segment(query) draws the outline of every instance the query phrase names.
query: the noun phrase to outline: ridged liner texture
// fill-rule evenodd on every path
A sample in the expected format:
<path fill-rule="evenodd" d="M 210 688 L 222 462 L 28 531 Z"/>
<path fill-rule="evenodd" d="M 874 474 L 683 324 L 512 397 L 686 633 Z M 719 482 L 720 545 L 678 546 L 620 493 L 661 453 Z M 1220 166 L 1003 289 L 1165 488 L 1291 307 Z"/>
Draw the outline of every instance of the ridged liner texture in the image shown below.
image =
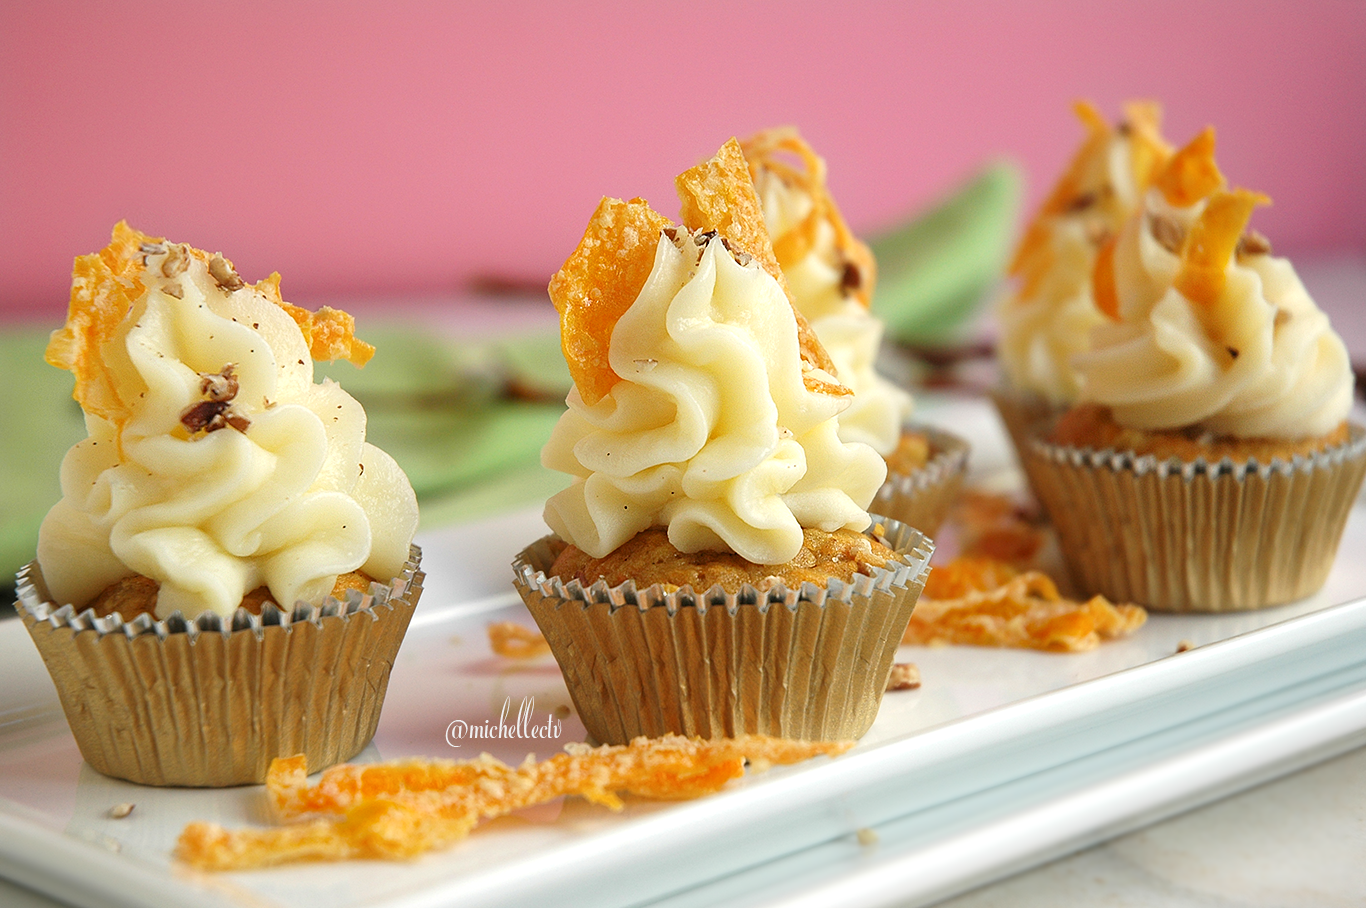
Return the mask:
<path fill-rule="evenodd" d="M 907 425 L 903 432 L 914 432 L 925 435 L 930 445 L 930 458 L 924 467 L 910 473 L 891 472 L 872 500 L 870 509 L 915 528 L 929 536 L 937 532 L 957 498 L 962 485 L 970 449 L 967 441 L 946 431 L 922 425 Z"/>
<path fill-rule="evenodd" d="M 354 757 L 372 738 L 378 723 L 392 665 L 422 591 L 421 551 L 414 545 L 402 572 L 387 584 L 373 583 L 368 594 L 350 590 L 343 601 L 330 597 L 319 607 L 300 602 L 289 612 L 268 603 L 257 616 L 240 607 L 229 620 L 209 612 L 187 621 L 180 612 L 160 621 L 145 613 L 127 622 L 118 613 L 105 617 L 52 603 L 39 565 L 34 561 L 18 572 L 16 607 L 49 670 L 82 756 L 93 768 L 106 775 L 155 786 L 220 787 L 263 782 L 272 758 L 305 753 L 310 773 Z"/>
<path fill-rule="evenodd" d="M 896 650 L 928 574 L 932 542 L 920 532 L 895 520 L 873 517 L 884 541 L 898 553 L 894 565 L 847 583 L 833 577 L 824 587 L 808 582 L 793 590 L 780 583 L 762 592 L 749 584 L 730 594 L 718 585 L 698 595 L 689 586 L 667 593 L 657 584 L 640 591 L 632 579 L 610 589 L 602 579 L 585 589 L 577 579 L 566 583 L 546 573 L 566 544 L 555 536 L 546 536 L 521 552 L 514 562 L 514 583 L 558 660 L 572 698 L 589 734 L 600 743 L 623 744 L 640 735 L 653 737 L 668 733 L 715 738 L 751 733 L 806 740 L 843 740 L 861 737 L 875 719 Z"/>
<path fill-rule="evenodd" d="M 1309 457 L 1257 462 L 1160 460 L 1152 455 L 1061 446 L 1034 438 L 1026 453 L 1035 489 L 1056 527 L 1062 552 L 1075 581 L 1084 592 L 1171 612 L 1218 612 L 1256 609 L 1290 602 L 1310 595 L 1324 585 L 1355 497 L 1366 473 L 1366 429 L 1352 424 L 1348 441 Z"/>

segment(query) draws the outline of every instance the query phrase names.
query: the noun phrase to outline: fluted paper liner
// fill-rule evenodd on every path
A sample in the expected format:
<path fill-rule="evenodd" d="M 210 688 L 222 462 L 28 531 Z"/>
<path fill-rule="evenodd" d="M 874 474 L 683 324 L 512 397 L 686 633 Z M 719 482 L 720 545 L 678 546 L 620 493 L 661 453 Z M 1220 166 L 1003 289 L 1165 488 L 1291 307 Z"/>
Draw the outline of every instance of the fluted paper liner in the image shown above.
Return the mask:
<path fill-rule="evenodd" d="M 83 759 L 102 774 L 148 785 L 218 787 L 262 782 L 272 758 L 305 753 L 310 773 L 349 759 L 365 747 L 375 733 L 393 662 L 422 589 L 421 552 L 414 546 L 401 573 L 388 584 L 373 583 L 368 594 L 350 590 L 343 602 L 329 597 L 320 608 L 301 603 L 290 613 L 268 604 L 259 616 L 240 609 L 228 620 L 210 612 L 188 622 L 178 613 L 161 622 L 145 614 L 128 623 L 117 614 L 104 618 L 52 603 L 36 561 L 19 572 L 17 609 L 48 667 Z"/>
<path fill-rule="evenodd" d="M 566 543 L 549 535 L 522 551 L 514 562 L 515 584 L 553 651 L 587 733 L 601 743 L 623 744 L 635 737 L 672 733 L 713 738 L 753 733 L 808 740 L 841 740 L 861 737 L 875 719 L 897 647 L 928 573 L 932 544 L 923 534 L 899 521 L 873 518 L 885 528 L 882 537 L 898 554 L 888 567 L 846 583 L 833 578 L 823 587 L 808 582 L 793 590 L 779 584 L 763 592 L 748 585 L 731 594 L 717 586 L 699 595 L 687 587 L 668 594 L 658 585 L 638 591 L 633 580 L 610 588 L 601 580 L 586 589 L 576 579 L 566 583 L 546 573 Z"/>
<path fill-rule="evenodd" d="M 930 458 L 923 468 L 910 473 L 889 472 L 887 479 L 875 495 L 869 507 L 881 514 L 906 524 L 931 536 L 938 530 L 957 498 L 963 482 L 969 451 L 968 442 L 951 433 L 927 426 L 907 425 L 904 431 L 924 434 L 929 442 Z"/>
<path fill-rule="evenodd" d="M 1254 609 L 1291 602 L 1316 592 L 1327 578 L 1354 499 L 1366 473 L 1366 429 L 1353 424 L 1347 442 L 1311 456 L 1268 464 L 1167 460 L 1125 452 L 1080 449 L 1033 440 L 1026 453 L 1037 492 L 1056 527 L 1062 552 L 1074 579 L 1087 594 L 1100 593 L 1115 601 L 1136 602 L 1156 611 L 1215 612 Z"/>

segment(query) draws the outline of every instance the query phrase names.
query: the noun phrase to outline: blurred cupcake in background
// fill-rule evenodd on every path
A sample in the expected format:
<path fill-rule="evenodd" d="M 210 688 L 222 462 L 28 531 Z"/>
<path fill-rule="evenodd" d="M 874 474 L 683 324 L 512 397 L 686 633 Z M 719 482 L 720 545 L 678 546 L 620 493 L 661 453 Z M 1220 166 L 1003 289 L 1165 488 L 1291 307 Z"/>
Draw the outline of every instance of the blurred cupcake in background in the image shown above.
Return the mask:
<path fill-rule="evenodd" d="M 1092 295 L 1092 274 L 1099 250 L 1114 239 L 1127 219 L 1142 205 L 1145 191 L 1172 152 L 1160 133 L 1161 108 L 1152 101 L 1135 101 L 1124 105 L 1124 119 L 1113 128 L 1092 104 L 1082 101 L 1074 108 L 1086 131 L 1085 139 L 1023 236 L 1008 271 L 1017 284 L 998 310 L 1000 329 L 998 352 L 1003 382 L 992 395 L 1021 460 L 1031 424 L 1055 415 L 1077 400 L 1082 382 L 1072 358 L 1088 348 L 1090 332 L 1104 321 Z"/>
<path fill-rule="evenodd" d="M 1080 401 L 1063 415 L 1046 439 L 1032 442 L 1026 456 L 1037 492 L 1053 519 L 1065 559 L 1083 590 L 1167 611 L 1215 611 L 1257 608 L 1296 600 L 1317 591 L 1326 577 L 1366 466 L 1366 430 L 1348 423 L 1354 383 L 1345 346 L 1306 291 L 1289 260 L 1273 256 L 1268 240 L 1246 227 L 1254 209 L 1270 200 L 1248 189 L 1229 188 L 1214 159 L 1214 131 L 1208 128 L 1163 164 L 1144 196 L 1142 209 L 1096 255 L 1092 293 L 1102 321 L 1091 333 L 1090 349 L 1072 358 L 1081 386 Z"/>
<path fill-rule="evenodd" d="M 913 397 L 876 372 L 876 361 L 885 326 L 869 309 L 877 278 L 876 264 L 869 247 L 851 233 L 827 187 L 825 164 L 793 127 L 779 127 L 758 133 L 741 142 L 775 253 L 796 305 L 831 358 L 841 382 L 853 391 L 853 403 L 839 417 L 839 436 L 843 441 L 867 443 L 888 461 L 888 477 L 871 507 L 932 535 L 944 518 L 961 485 L 968 449 L 966 442 L 944 431 L 907 425 L 913 409 Z"/>

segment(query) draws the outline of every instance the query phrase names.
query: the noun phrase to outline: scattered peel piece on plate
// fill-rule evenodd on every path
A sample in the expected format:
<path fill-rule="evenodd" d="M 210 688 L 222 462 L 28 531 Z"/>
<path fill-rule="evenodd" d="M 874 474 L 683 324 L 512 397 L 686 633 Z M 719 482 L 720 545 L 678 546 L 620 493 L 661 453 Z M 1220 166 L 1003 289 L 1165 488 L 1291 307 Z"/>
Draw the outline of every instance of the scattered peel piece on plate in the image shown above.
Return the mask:
<path fill-rule="evenodd" d="M 948 518 L 958 530 L 960 554 L 987 557 L 1020 568 L 1030 565 L 1043 546 L 1045 539 L 1042 516 L 1022 505 L 1011 496 L 968 489 L 961 493 Z"/>
<path fill-rule="evenodd" d="M 1144 624 L 1148 615 L 1142 607 L 1130 604 L 1113 604 L 1099 594 L 1082 603 L 1062 597 L 1052 579 L 1038 570 L 1020 572 L 1008 564 L 990 558 L 963 556 L 931 571 L 931 582 L 938 573 L 944 576 L 934 587 L 928 582 L 902 638 L 902 644 L 925 645 L 961 644 L 983 646 L 1027 648 L 1063 652 L 1078 652 L 1093 649 L 1103 641 L 1126 635 Z M 933 598 L 932 594 L 954 593 L 953 598 Z"/>
<path fill-rule="evenodd" d="M 849 749 L 854 742 L 806 742 L 756 736 L 711 740 L 670 735 L 655 739 L 637 738 L 628 745 L 606 746 L 568 745 L 566 752 L 537 763 L 532 757 L 513 768 L 485 754 L 473 760 L 412 759 L 365 765 L 344 764 L 325 771 L 316 784 L 308 786 L 306 760 L 302 755 L 273 761 L 266 780 L 267 795 L 278 818 L 284 822 L 323 814 L 327 818 L 269 828 L 229 830 L 213 823 L 191 822 L 182 833 L 175 852 L 180 861 L 202 870 L 245 870 L 292 862 L 362 858 L 405 859 L 460 841 L 480 821 L 572 793 L 614 810 L 622 809 L 620 791 L 651 799 L 689 799 L 711 794 L 742 774 L 747 760 L 756 771 L 821 755 L 835 756 Z"/>
<path fill-rule="evenodd" d="M 542 634 L 515 622 L 510 621 L 490 622 L 487 628 L 490 646 L 494 653 L 503 657 L 521 660 L 534 658 L 550 653 L 550 647 Z"/>

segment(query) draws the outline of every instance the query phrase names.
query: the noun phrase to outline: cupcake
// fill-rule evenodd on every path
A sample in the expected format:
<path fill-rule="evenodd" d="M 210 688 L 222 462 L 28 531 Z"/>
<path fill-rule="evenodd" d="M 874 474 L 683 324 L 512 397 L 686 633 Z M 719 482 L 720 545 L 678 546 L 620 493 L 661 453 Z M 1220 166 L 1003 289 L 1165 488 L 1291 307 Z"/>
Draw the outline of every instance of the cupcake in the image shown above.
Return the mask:
<path fill-rule="evenodd" d="M 315 314 L 282 301 L 278 275 L 247 285 L 226 258 L 137 232 L 121 222 L 102 252 L 76 258 L 68 323 L 52 335 L 46 359 L 76 375 L 75 397 L 85 412 L 88 437 L 69 450 L 61 466 L 62 497 L 42 522 L 36 558 L 19 576 L 19 612 L 44 658 L 85 761 L 104 774 L 154 785 L 219 786 L 260 782 L 272 758 L 305 752 L 311 771 L 353 757 L 373 736 L 392 663 L 421 589 L 415 493 L 393 459 L 365 442 L 365 413 L 334 381 L 313 384 L 313 359 L 345 358 L 362 365 L 374 350 L 355 338 L 351 316 L 326 307 Z"/>
<path fill-rule="evenodd" d="M 1104 320 L 1092 333 L 1090 348 L 1073 359 L 1081 381 L 1080 401 L 1028 453 L 1035 486 L 1057 529 L 1062 550 L 1075 579 L 1088 592 L 1170 611 L 1218 611 L 1259 608 L 1299 599 L 1316 591 L 1325 580 L 1366 466 L 1366 431 L 1347 422 L 1354 384 L 1344 344 L 1305 290 L 1289 261 L 1272 255 L 1268 240 L 1246 227 L 1255 207 L 1269 201 L 1258 193 L 1228 187 L 1214 159 L 1214 132 L 1206 129 L 1159 170 L 1140 210 L 1097 255 L 1092 293 Z"/>
<path fill-rule="evenodd" d="M 1125 104 L 1123 121 L 1113 128 L 1093 105 L 1080 101 L 1074 108 L 1088 135 L 1024 234 L 1009 269 L 1016 286 L 997 311 L 1000 328 L 998 355 L 1003 380 L 992 396 L 1021 460 L 1031 423 L 1054 416 L 1077 401 L 1082 383 L 1072 358 L 1087 349 L 1089 333 L 1105 320 L 1092 298 L 1091 276 L 1099 249 L 1108 243 L 1141 205 L 1145 191 L 1172 151 L 1160 134 L 1160 107 L 1151 101 Z"/>
<path fill-rule="evenodd" d="M 966 442 L 947 432 L 908 425 L 913 406 L 912 396 L 877 373 L 875 364 L 885 326 L 869 309 L 876 281 L 875 261 L 869 248 L 851 233 L 826 185 L 826 164 L 793 128 L 777 128 L 755 134 L 742 144 L 773 247 L 795 305 L 829 355 L 839 380 L 854 393 L 852 402 L 838 417 L 840 440 L 868 444 L 888 461 L 888 478 L 874 500 L 877 512 L 899 519 L 930 535 L 937 531 L 961 485 L 968 449 Z"/>
<path fill-rule="evenodd" d="M 590 736 L 607 744 L 668 732 L 713 737 L 758 733 L 820 741 L 861 736 L 875 717 L 894 653 L 928 569 L 929 540 L 898 521 L 871 519 L 866 507 L 885 478 L 886 464 L 872 447 L 839 439 L 837 418 L 854 396 L 835 377 L 830 359 L 789 299 L 738 141 L 731 139 L 714 158 L 678 177 L 683 225 L 675 225 L 640 201 L 603 200 L 576 250 L 549 286 L 561 315 L 564 351 L 574 379 L 567 410 L 543 452 L 543 464 L 573 476 L 572 484 L 547 502 L 545 517 L 554 534 L 525 549 L 514 564 L 515 583 L 550 645 Z"/>

